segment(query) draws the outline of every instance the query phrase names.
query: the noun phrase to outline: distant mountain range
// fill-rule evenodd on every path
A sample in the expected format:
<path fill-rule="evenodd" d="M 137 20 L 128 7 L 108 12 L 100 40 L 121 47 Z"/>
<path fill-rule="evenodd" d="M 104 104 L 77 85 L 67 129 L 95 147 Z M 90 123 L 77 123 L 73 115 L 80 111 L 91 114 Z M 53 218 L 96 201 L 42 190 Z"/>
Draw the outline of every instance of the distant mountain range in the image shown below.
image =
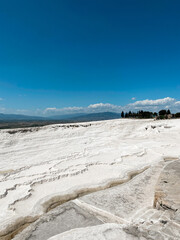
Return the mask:
<path fill-rule="evenodd" d="M 75 114 L 71 114 L 59 115 L 55 115 L 47 117 L 46 119 L 53 120 L 65 120 L 73 118 L 80 117 L 86 115 L 85 113 L 79 113 Z"/>
<path fill-rule="evenodd" d="M 113 119 L 117 119 L 121 117 L 121 115 L 117 113 L 113 112 L 104 112 L 100 113 L 95 113 L 87 114 L 79 116 L 69 118 L 68 120 L 71 120 L 79 122 L 92 121 L 108 120 Z"/>
<path fill-rule="evenodd" d="M 42 117 L 32 116 L 23 115 L 13 114 L 6 114 L 0 113 L 0 121 L 27 121 L 25 120 L 29 121 L 44 120 L 46 119 Z"/>
<path fill-rule="evenodd" d="M 67 119 L 67 122 L 76 122 L 95 121 L 112 119 L 116 119 L 121 117 L 120 114 L 113 112 L 103 112 L 101 113 L 92 113 L 88 114 L 82 113 L 77 114 L 59 115 L 47 117 L 32 116 L 13 114 L 6 114 L 0 113 L 0 121 L 49 121 L 56 120 L 54 121 L 62 120 L 64 123 Z"/>

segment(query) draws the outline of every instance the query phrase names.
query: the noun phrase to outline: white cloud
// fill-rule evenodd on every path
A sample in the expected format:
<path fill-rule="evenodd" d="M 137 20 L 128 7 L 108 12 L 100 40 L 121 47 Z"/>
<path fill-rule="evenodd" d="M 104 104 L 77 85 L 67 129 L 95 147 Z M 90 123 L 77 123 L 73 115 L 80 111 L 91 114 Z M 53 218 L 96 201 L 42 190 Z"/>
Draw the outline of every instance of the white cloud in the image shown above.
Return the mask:
<path fill-rule="evenodd" d="M 180 101 L 178 101 L 174 103 L 176 104 L 174 105 L 179 105 L 180 107 Z"/>
<path fill-rule="evenodd" d="M 134 97 L 132 97 L 131 100 L 133 100 L 133 101 L 137 99 Z"/>
<path fill-rule="evenodd" d="M 152 100 L 148 99 L 139 101 L 125 105 L 126 106 L 115 105 L 108 103 L 100 103 L 92 104 L 86 107 L 72 107 L 60 108 L 50 107 L 45 109 L 44 114 L 52 115 L 55 114 L 62 114 L 81 113 L 88 113 L 112 111 L 112 112 L 131 111 L 147 110 L 148 111 L 155 111 L 157 112 L 162 109 L 169 109 L 173 112 L 177 112 L 180 111 L 180 101 L 176 101 L 176 99 L 170 97 L 166 97 L 166 98 Z"/>
<path fill-rule="evenodd" d="M 82 107 L 71 107 L 61 108 L 49 107 L 45 109 L 43 113 L 46 114 L 50 115 L 55 114 L 63 114 L 74 113 L 83 111 L 85 109 Z"/>
<path fill-rule="evenodd" d="M 131 103 L 126 106 L 127 107 L 126 109 L 136 110 L 136 111 L 140 110 L 155 111 L 157 112 L 162 109 L 169 109 L 173 112 L 177 112 L 180 111 L 180 101 L 176 101 L 176 99 L 175 98 L 167 97 L 165 98 L 152 100 L 148 99 L 134 102 L 135 103 Z"/>
<path fill-rule="evenodd" d="M 98 108 L 101 107 L 99 108 L 103 107 L 101 108 L 108 107 L 112 107 L 116 106 L 108 103 L 103 104 L 105 103 L 98 103 L 96 104 L 92 104 L 87 107 L 90 108 Z"/>
<path fill-rule="evenodd" d="M 115 105 L 108 103 L 98 103 L 96 104 L 92 104 L 86 107 L 75 107 L 77 106 L 71 107 L 61 108 L 49 107 L 45 109 L 43 113 L 48 115 L 57 114 L 63 114 L 80 113 L 85 113 L 102 112 L 109 111 L 120 112 L 122 109 L 122 107 L 117 105 Z"/>
<path fill-rule="evenodd" d="M 87 108 L 83 108 L 87 111 L 86 112 L 92 113 L 90 112 L 104 112 L 109 111 L 118 112 L 122 111 L 122 106 L 110 104 L 111 103 L 99 103 L 95 104 L 93 104 L 89 105 Z"/>
<path fill-rule="evenodd" d="M 51 111 L 56 111 L 58 109 L 54 107 L 51 108 L 46 108 L 45 110 L 46 112 Z"/>
<path fill-rule="evenodd" d="M 135 102 L 128 105 L 135 106 L 156 106 L 165 105 L 170 103 L 174 103 L 175 101 L 175 99 L 174 98 L 166 97 L 167 98 L 153 100 L 145 99 L 147 100 L 137 101 Z"/>
<path fill-rule="evenodd" d="M 0 98 L 0 101 L 4 100 L 2 99 L 4 98 Z"/>

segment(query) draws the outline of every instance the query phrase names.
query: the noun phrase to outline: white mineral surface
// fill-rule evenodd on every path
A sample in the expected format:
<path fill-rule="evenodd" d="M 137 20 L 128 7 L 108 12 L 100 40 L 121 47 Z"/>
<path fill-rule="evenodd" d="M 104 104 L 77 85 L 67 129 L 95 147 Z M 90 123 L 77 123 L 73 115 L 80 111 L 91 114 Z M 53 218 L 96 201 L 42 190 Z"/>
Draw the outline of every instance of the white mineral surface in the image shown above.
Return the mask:
<path fill-rule="evenodd" d="M 134 240 L 138 239 L 171 240 L 180 239 L 180 120 L 133 120 L 121 119 L 100 122 L 54 125 L 36 128 L 1 130 L 0 135 L 0 240 L 14 239 L 19 240 L 36 240 L 95 239 L 111 239 Z"/>

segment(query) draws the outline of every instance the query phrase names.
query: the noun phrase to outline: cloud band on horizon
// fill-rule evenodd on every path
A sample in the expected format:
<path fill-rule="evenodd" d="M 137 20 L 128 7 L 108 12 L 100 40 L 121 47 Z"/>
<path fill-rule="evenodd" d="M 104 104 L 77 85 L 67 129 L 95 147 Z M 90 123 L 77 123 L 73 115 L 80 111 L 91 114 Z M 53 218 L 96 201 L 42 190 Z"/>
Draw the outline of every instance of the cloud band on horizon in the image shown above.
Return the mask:
<path fill-rule="evenodd" d="M 146 110 L 154 112 L 163 109 L 169 109 L 173 112 L 177 112 L 180 111 L 180 101 L 178 101 L 174 98 L 168 97 L 165 98 L 153 100 L 145 99 L 147 100 L 136 101 L 133 103 L 128 104 L 124 106 L 111 104 L 109 103 L 102 103 L 90 104 L 89 106 L 85 107 L 69 107 L 63 108 L 49 107 L 45 109 L 43 113 L 46 115 L 61 114 L 85 113 L 105 112 L 108 111 L 116 112 L 127 111 L 131 111 Z"/>

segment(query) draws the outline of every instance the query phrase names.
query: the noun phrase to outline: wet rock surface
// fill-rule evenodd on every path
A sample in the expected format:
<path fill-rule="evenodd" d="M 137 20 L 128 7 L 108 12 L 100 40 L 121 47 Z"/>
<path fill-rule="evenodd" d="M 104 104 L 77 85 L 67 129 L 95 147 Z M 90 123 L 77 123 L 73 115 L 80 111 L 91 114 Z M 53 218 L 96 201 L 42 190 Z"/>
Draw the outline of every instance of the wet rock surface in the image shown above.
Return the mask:
<path fill-rule="evenodd" d="M 15 239 L 22 240 L 26 239 L 27 240 L 45 240 L 51 237 L 52 236 L 56 235 L 74 228 L 91 226 L 98 225 L 102 224 L 102 223 L 99 219 L 87 212 L 82 209 L 72 202 L 68 202 L 58 207 L 52 211 L 40 218 L 39 220 L 32 224 L 27 228 L 20 234 L 15 237 Z"/>

